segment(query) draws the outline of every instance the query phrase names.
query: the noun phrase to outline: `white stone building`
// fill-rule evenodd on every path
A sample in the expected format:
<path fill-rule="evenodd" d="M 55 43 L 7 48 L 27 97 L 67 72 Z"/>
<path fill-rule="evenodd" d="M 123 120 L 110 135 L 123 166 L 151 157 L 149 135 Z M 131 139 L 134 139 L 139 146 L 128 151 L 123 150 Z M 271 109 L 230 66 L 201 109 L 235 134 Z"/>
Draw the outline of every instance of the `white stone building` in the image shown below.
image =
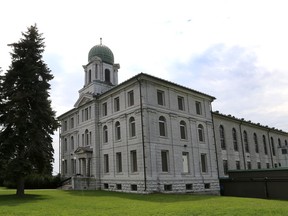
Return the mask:
<path fill-rule="evenodd" d="M 211 110 L 211 103 L 215 98 L 208 95 L 150 75 L 141 73 L 118 85 L 118 74 L 119 64 L 114 64 L 114 56 L 109 48 L 101 44 L 92 47 L 88 55 L 88 64 L 83 66 L 85 74 L 84 86 L 79 92 L 79 98 L 75 104 L 74 108 L 58 117 L 61 122 L 60 140 L 61 176 L 71 178 L 72 189 L 102 189 L 122 191 L 153 192 L 178 192 L 219 193 L 219 177 L 225 177 L 226 169 L 244 169 L 265 167 L 269 163 L 271 167 L 281 164 L 288 166 L 283 149 L 276 147 L 277 142 L 281 141 L 281 146 L 287 146 L 288 134 L 283 132 L 220 114 Z M 268 152 L 264 151 L 260 140 L 263 135 L 275 140 L 275 155 L 271 155 L 272 150 L 270 142 Z M 245 130 L 248 135 L 251 152 L 243 152 L 244 144 L 242 137 Z M 259 148 L 257 153 L 252 147 L 252 140 L 253 133 L 257 134 L 259 141 Z M 236 131 L 238 148 L 237 152 L 233 147 L 233 135 L 231 135 L 233 127 Z"/>

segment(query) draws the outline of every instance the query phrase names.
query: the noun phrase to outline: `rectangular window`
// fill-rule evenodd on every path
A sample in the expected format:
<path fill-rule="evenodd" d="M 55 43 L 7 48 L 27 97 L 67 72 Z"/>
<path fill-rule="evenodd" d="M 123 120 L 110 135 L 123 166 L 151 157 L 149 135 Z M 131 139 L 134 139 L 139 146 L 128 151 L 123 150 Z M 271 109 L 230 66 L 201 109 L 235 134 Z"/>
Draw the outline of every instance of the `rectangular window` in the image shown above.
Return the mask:
<path fill-rule="evenodd" d="M 122 171 L 122 157 L 121 152 L 117 152 L 116 155 L 116 171 L 119 173 L 123 172 Z"/>
<path fill-rule="evenodd" d="M 108 154 L 104 154 L 104 173 L 109 173 L 109 155 Z"/>
<path fill-rule="evenodd" d="M 107 103 L 103 103 L 102 106 L 102 115 L 105 116 L 107 115 Z"/>
<path fill-rule="evenodd" d="M 168 172 L 169 170 L 169 160 L 168 162 L 169 158 L 168 151 L 164 150 L 165 151 L 161 151 L 161 156 L 162 168 L 162 172 Z"/>
<path fill-rule="evenodd" d="M 81 113 L 81 121 L 84 122 L 84 110 L 82 108 Z"/>
<path fill-rule="evenodd" d="M 185 173 L 189 173 L 189 159 L 188 155 L 189 156 L 188 152 L 182 152 L 182 161 L 183 167 L 182 165 L 183 169 L 182 172 Z"/>
<path fill-rule="evenodd" d="M 178 96 L 178 109 L 184 111 L 185 109 L 184 101 L 184 97 L 180 96 Z"/>
<path fill-rule="evenodd" d="M 193 185 L 191 184 L 186 184 L 186 190 L 193 190 Z"/>
<path fill-rule="evenodd" d="M 76 174 L 76 160 L 72 159 L 71 160 L 71 170 L 72 174 Z"/>
<path fill-rule="evenodd" d="M 268 168 L 270 168 L 270 164 L 268 163 L 266 163 L 266 168 L 270 169 Z"/>
<path fill-rule="evenodd" d="M 282 149 L 282 154 L 287 154 L 287 149 L 282 148 L 281 151 Z"/>
<path fill-rule="evenodd" d="M 131 172 L 136 172 L 138 171 L 137 162 L 137 154 L 136 150 L 132 150 L 134 151 L 130 151 L 131 165 Z"/>
<path fill-rule="evenodd" d="M 164 191 L 172 191 L 172 185 L 170 184 L 165 184 L 164 187 Z"/>
<path fill-rule="evenodd" d="M 236 161 L 236 170 L 240 170 L 241 169 L 240 165 L 240 161 Z"/>
<path fill-rule="evenodd" d="M 257 162 L 257 168 L 260 169 L 261 169 L 261 162 Z"/>
<path fill-rule="evenodd" d="M 165 104 L 164 91 L 158 90 L 157 91 L 157 97 L 158 105 L 160 105 L 164 106 Z"/>
<path fill-rule="evenodd" d="M 114 98 L 114 111 L 116 112 L 120 110 L 120 102 L 119 97 L 115 97 L 117 98 Z"/>
<path fill-rule="evenodd" d="M 122 184 L 116 184 L 116 189 L 118 190 L 122 190 Z"/>
<path fill-rule="evenodd" d="M 67 125 L 67 121 L 65 119 L 63 127 L 63 131 L 67 131 L 67 127 L 68 129 Z"/>
<path fill-rule="evenodd" d="M 134 104 L 134 94 L 133 90 L 131 91 L 129 91 L 128 94 L 128 106 L 133 106 Z"/>
<path fill-rule="evenodd" d="M 85 108 L 85 120 L 86 122 L 89 118 L 89 113 L 88 108 Z"/>
<path fill-rule="evenodd" d="M 89 106 L 88 117 L 88 119 L 91 119 L 91 112 L 92 114 L 91 110 L 91 106 Z"/>
<path fill-rule="evenodd" d="M 247 168 L 248 170 L 252 169 L 251 164 L 251 162 L 249 160 L 247 163 Z"/>
<path fill-rule="evenodd" d="M 74 128 L 74 120 L 73 116 L 70 120 L 70 127 L 71 129 Z"/>
<path fill-rule="evenodd" d="M 131 191 L 137 191 L 137 185 L 133 184 L 131 186 Z"/>
<path fill-rule="evenodd" d="M 205 154 L 201 154 L 201 169 L 202 173 L 206 173 L 208 171 L 207 164 L 207 155 Z"/>
<path fill-rule="evenodd" d="M 196 114 L 201 115 L 202 115 L 202 107 L 201 102 L 197 101 L 195 102 L 196 110 Z"/>
<path fill-rule="evenodd" d="M 224 175 L 227 175 L 228 173 L 228 161 L 227 160 L 223 160 L 223 167 Z"/>

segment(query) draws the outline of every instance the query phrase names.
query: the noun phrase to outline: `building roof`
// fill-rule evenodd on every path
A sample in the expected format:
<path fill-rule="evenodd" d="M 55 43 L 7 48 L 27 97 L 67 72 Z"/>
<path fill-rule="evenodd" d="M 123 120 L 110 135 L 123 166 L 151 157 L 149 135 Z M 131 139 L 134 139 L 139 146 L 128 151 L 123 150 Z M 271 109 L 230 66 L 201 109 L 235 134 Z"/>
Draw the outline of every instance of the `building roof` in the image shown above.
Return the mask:
<path fill-rule="evenodd" d="M 245 120 L 244 118 L 238 118 L 229 114 L 230 115 L 223 114 L 218 111 L 213 111 L 212 114 L 214 116 L 216 116 L 224 118 L 231 120 L 233 120 L 240 123 L 244 123 L 248 125 L 255 126 L 253 127 L 258 127 L 265 130 L 270 131 L 277 132 L 286 135 L 288 134 L 286 131 L 281 130 L 274 127 L 269 127 L 267 124 L 266 126 L 262 125 L 259 123 L 255 123 L 249 120 Z"/>
<path fill-rule="evenodd" d="M 114 64 L 114 56 L 112 52 L 109 47 L 106 46 L 101 43 L 98 45 L 96 45 L 91 48 L 88 54 L 88 62 L 92 61 L 95 57 L 97 57 L 101 58 L 102 61 L 109 64 Z"/>
<path fill-rule="evenodd" d="M 166 83 L 170 85 L 174 85 L 175 86 L 186 90 L 192 92 L 196 94 L 200 94 L 211 99 L 211 101 L 215 100 L 216 98 L 213 96 L 203 93 L 187 87 L 180 85 L 170 81 L 168 81 L 164 79 L 159 78 L 142 72 L 117 85 L 100 95 L 100 96 L 102 95 L 109 94 L 111 90 L 112 91 L 123 85 L 124 85 L 130 82 L 135 80 L 148 79 L 154 80 Z"/>

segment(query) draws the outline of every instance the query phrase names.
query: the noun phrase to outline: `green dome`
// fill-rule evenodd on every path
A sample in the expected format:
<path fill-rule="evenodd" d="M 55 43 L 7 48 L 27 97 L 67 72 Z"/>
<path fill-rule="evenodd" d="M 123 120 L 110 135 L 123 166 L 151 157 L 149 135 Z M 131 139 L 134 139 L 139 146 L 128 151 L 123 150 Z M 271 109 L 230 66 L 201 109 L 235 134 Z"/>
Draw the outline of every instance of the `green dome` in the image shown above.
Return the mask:
<path fill-rule="evenodd" d="M 88 62 L 89 62 L 94 59 L 93 58 L 97 56 L 97 57 L 101 58 L 103 62 L 110 64 L 114 64 L 114 56 L 112 52 L 107 46 L 100 44 L 101 45 L 96 45 L 90 49 L 88 56 Z"/>

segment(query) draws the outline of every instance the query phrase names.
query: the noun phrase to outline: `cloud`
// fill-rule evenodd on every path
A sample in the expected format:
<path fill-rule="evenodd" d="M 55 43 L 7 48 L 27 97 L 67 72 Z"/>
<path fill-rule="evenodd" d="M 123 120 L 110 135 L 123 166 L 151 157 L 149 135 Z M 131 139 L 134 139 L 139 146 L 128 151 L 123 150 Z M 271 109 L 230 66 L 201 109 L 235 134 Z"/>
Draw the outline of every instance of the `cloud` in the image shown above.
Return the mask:
<path fill-rule="evenodd" d="M 223 44 L 215 44 L 202 53 L 192 58 L 187 62 L 182 64 L 176 64 L 171 68 L 177 76 L 172 77 L 177 82 L 193 89 L 198 90 L 216 97 L 217 98 L 213 105 L 214 109 L 226 114 L 231 114 L 241 118 L 243 117 L 258 123 L 267 124 L 271 127 L 278 127 L 287 131 L 288 125 L 283 119 L 287 119 L 288 115 L 286 98 L 288 98 L 288 77 L 287 72 L 278 70 L 270 71 L 257 65 L 258 61 L 256 54 L 250 49 L 244 47 L 236 46 L 229 47 Z"/>

